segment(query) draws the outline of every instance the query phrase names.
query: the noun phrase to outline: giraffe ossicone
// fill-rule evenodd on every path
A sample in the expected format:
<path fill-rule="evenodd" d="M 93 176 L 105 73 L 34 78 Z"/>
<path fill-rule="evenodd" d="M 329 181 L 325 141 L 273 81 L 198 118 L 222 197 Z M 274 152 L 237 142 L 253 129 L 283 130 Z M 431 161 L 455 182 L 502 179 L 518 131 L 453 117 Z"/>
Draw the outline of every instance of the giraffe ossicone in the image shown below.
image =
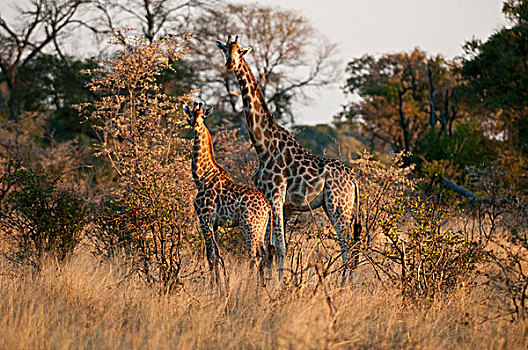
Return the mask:
<path fill-rule="evenodd" d="M 272 217 L 271 204 L 261 192 L 255 189 L 235 183 L 224 169 L 215 161 L 213 146 L 210 134 L 204 123 L 204 118 L 210 115 L 212 108 L 205 106 L 201 103 L 194 103 L 192 109 L 187 106 L 183 108 L 188 117 L 188 123 L 194 130 L 192 161 L 192 174 L 197 190 L 197 194 L 194 200 L 194 208 L 199 220 L 200 227 L 205 240 L 207 258 L 213 277 L 217 280 L 219 276 L 218 268 L 220 257 L 218 243 L 218 228 L 223 226 L 240 227 L 246 246 L 252 267 L 257 265 L 261 277 L 263 268 L 268 256 L 267 251 L 269 237 L 266 236 L 267 226 L 272 224 Z"/>
<path fill-rule="evenodd" d="M 241 89 L 244 109 L 246 127 L 259 159 L 259 165 L 253 177 L 256 188 L 262 191 L 272 204 L 273 218 L 272 244 L 277 255 L 279 278 L 283 276 L 284 262 L 286 250 L 284 235 L 284 209 L 295 211 L 308 211 L 320 207 L 324 209 L 337 234 L 342 253 L 344 270 L 357 265 L 357 249 L 356 244 L 360 239 L 361 226 L 359 222 L 359 189 L 351 170 L 341 161 L 316 156 L 308 152 L 294 139 L 293 135 L 275 121 L 268 108 L 260 86 L 243 57 L 252 49 L 239 46 L 238 35 L 233 42 L 230 35 L 225 43 L 217 40 L 215 44 L 225 55 L 225 68 L 234 71 Z"/>

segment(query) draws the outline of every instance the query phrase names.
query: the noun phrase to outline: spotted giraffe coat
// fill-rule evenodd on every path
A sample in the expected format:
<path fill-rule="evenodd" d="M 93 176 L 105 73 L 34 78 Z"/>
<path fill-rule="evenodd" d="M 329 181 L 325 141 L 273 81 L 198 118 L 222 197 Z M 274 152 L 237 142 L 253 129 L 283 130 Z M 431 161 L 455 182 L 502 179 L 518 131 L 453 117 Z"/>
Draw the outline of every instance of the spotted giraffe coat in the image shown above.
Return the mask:
<path fill-rule="evenodd" d="M 192 171 L 195 184 L 198 191 L 194 203 L 194 208 L 199 220 L 201 229 L 205 239 L 207 256 L 211 268 L 216 271 L 219 257 L 217 227 L 240 227 L 252 266 L 259 261 L 259 270 L 261 270 L 263 260 L 266 254 L 266 230 L 268 223 L 272 225 L 271 216 L 272 218 L 271 204 L 261 192 L 253 188 L 235 183 L 224 169 L 216 162 L 210 133 L 204 123 L 204 118 L 210 114 L 211 108 L 203 108 L 203 103 L 195 104 L 192 110 L 185 106 L 185 111 L 189 117 L 189 124 L 194 130 L 194 141 L 192 157 Z"/>
<path fill-rule="evenodd" d="M 269 111 L 259 84 L 254 77 L 244 57 L 252 49 L 239 47 L 238 37 L 232 42 L 230 35 L 226 43 L 215 41 L 216 46 L 224 52 L 226 60 L 226 69 L 234 71 L 241 89 L 245 116 L 244 122 L 259 159 L 259 166 L 253 178 L 256 188 L 262 191 L 271 202 L 273 210 L 273 225 L 272 242 L 277 252 L 277 258 L 280 278 L 284 267 L 285 250 L 284 227 L 284 210 L 305 211 L 323 207 L 337 234 L 342 253 L 344 270 L 358 262 L 354 243 L 358 241 L 361 229 L 358 218 L 359 208 L 359 189 L 351 171 L 343 162 L 316 156 L 308 152 L 294 139 L 293 135 L 277 123 Z"/>

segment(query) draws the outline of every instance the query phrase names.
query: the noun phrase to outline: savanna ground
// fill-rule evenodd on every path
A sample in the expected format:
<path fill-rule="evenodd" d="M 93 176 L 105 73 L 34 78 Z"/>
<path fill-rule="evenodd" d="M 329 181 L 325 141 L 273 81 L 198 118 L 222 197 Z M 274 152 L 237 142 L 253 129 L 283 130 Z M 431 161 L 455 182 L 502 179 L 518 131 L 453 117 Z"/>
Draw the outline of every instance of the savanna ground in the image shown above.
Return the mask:
<path fill-rule="evenodd" d="M 502 314 L 505 310 L 502 300 L 490 286 L 474 284 L 461 287 L 447 296 L 439 297 L 425 307 L 404 305 L 398 290 L 382 284 L 372 276 L 368 268 L 359 268 L 352 283 L 343 286 L 337 277 L 326 281 L 326 292 L 316 287 L 316 277 L 308 278 L 302 289 L 271 285 L 264 289 L 257 284 L 253 274 L 243 262 L 229 258 L 226 262 L 230 277 L 228 291 L 220 295 L 207 278 L 194 278 L 176 293 L 164 294 L 130 275 L 126 262 L 118 259 L 102 262 L 81 250 L 62 266 L 48 261 L 37 275 L 30 270 L 14 270 L 4 260 L 1 265 L 0 284 L 2 298 L 0 302 L 1 347 L 6 349 L 39 348 L 113 349 L 120 348 L 189 348 L 196 349 L 219 348 L 370 348 L 378 349 L 407 348 L 437 349 L 441 348 L 524 349 L 528 346 L 528 321 L 522 320 L 513 322 Z"/>

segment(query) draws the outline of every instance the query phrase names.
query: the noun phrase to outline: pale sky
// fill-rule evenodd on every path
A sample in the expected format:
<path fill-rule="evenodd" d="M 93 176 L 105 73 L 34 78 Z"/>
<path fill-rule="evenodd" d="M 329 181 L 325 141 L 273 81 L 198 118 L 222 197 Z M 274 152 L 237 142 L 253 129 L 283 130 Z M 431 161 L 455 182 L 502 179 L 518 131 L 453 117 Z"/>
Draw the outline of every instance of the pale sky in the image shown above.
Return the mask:
<path fill-rule="evenodd" d="M 474 37 L 484 40 L 506 23 L 501 12 L 503 0 L 259 0 L 260 4 L 272 5 L 300 12 L 323 34 L 331 41 L 338 45 L 338 54 L 342 62 L 343 79 L 334 88 L 318 91 L 314 95 L 318 95 L 310 105 L 306 106 L 299 105 L 295 106 L 297 124 L 314 124 L 331 122 L 333 116 L 341 110 L 341 106 L 347 102 L 340 86 L 344 86 L 346 62 L 367 53 L 374 55 L 402 51 L 411 51 L 416 46 L 430 54 L 441 54 L 450 59 L 463 53 L 462 46 L 464 42 Z"/>

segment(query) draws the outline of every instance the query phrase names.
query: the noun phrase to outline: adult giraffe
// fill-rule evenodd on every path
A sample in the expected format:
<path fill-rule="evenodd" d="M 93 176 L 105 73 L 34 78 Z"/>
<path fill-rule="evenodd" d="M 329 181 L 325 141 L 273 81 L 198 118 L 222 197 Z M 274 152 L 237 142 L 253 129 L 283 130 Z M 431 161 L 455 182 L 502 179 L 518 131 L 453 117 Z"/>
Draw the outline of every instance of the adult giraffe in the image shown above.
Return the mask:
<path fill-rule="evenodd" d="M 273 222 L 272 243 L 276 249 L 279 274 L 279 280 L 283 277 L 285 252 L 284 225 L 284 209 L 295 211 L 308 211 L 322 206 L 336 231 L 341 249 L 344 266 L 350 261 L 350 231 L 353 231 L 352 243 L 359 239 L 361 228 L 358 220 L 359 204 L 359 190 L 352 173 L 341 161 L 316 156 L 308 152 L 294 139 L 293 135 L 276 122 L 267 107 L 263 94 L 244 57 L 252 48 L 241 48 L 236 37 L 233 42 L 229 35 L 226 43 L 215 41 L 216 46 L 225 53 L 225 65 L 228 70 L 234 70 L 241 89 L 244 108 L 246 128 L 259 159 L 259 165 L 253 177 L 253 181 L 257 189 L 261 190 L 271 203 L 273 212 Z M 353 263 L 357 263 L 357 252 L 353 251 Z"/>

